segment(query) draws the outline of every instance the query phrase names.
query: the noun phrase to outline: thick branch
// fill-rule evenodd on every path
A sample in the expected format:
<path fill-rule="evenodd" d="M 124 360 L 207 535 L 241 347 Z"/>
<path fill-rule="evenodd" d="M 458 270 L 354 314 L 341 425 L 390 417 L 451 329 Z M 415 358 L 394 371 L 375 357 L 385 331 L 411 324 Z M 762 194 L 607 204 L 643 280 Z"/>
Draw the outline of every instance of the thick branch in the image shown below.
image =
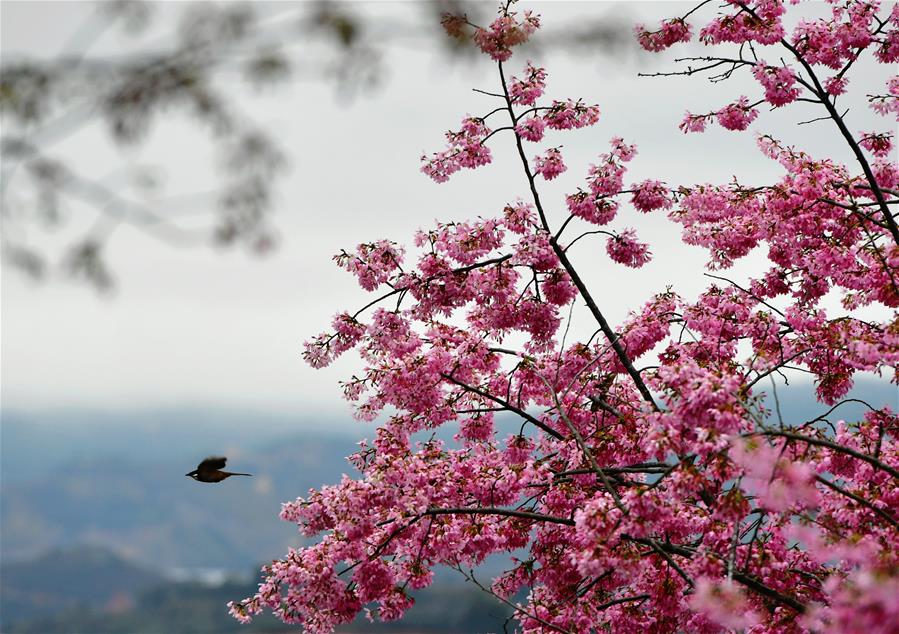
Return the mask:
<path fill-rule="evenodd" d="M 594 608 L 597 611 L 604 610 L 615 605 L 628 602 L 643 601 L 651 596 L 647 594 L 642 594 L 629 597 L 624 597 L 608 601 L 599 605 Z"/>
<path fill-rule="evenodd" d="M 893 526 L 894 528 L 899 529 L 899 523 L 891 516 L 883 510 L 877 507 L 872 503 L 866 499 L 839 486 L 832 482 L 825 479 L 820 476 L 816 475 L 815 480 L 820 483 L 870 510 Z"/>
<path fill-rule="evenodd" d="M 766 436 L 781 437 L 818 446 L 825 447 L 835 451 L 849 455 L 863 461 L 867 462 L 876 468 L 881 470 L 889 474 L 894 478 L 899 479 L 899 471 L 871 456 L 857 451 L 851 448 L 822 439 L 807 436 L 787 431 L 766 430 L 748 433 L 742 436 L 747 437 L 762 435 Z"/>
<path fill-rule="evenodd" d="M 634 366 L 620 342 L 618 337 L 603 315 L 587 289 L 585 284 L 576 271 L 564 251 L 552 237 L 550 243 L 560 262 L 568 273 L 603 332 L 609 341 L 619 360 L 643 397 L 652 407 L 656 411 L 660 411 L 641 376 Z"/>
<path fill-rule="evenodd" d="M 510 259 L 512 255 L 504 255 L 447 271 L 434 274 L 419 281 L 420 284 L 425 284 L 431 281 L 444 277 L 468 272 L 475 269 L 501 263 Z M 351 317 L 354 319 L 367 309 L 375 305 L 388 298 L 408 290 L 408 286 L 401 288 L 397 288 L 373 300 L 355 312 Z"/>
<path fill-rule="evenodd" d="M 566 518 L 555 517 L 531 512 L 491 507 L 478 507 L 466 508 L 431 508 L 426 510 L 422 515 L 428 515 L 432 516 L 443 515 L 460 515 L 464 514 L 473 515 L 495 515 L 520 518 L 541 522 L 553 523 L 574 526 L 575 524 L 574 520 Z"/>
<path fill-rule="evenodd" d="M 600 327 L 615 351 L 620 361 L 634 382 L 644 399 L 658 412 L 658 407 L 644 381 L 633 365 L 625 350 L 618 341 L 615 333 L 602 314 L 579 275 L 556 240 L 551 237 L 549 242 L 564 268 L 571 278 Z M 535 183 L 535 177 L 531 170 L 525 153 L 520 135 L 514 130 L 516 145 L 543 229 L 549 234 L 552 235 Z M 514 125 L 515 116 L 501 61 L 498 67 L 510 117 Z"/>
<path fill-rule="evenodd" d="M 462 382 L 448 374 L 442 373 L 441 376 L 448 381 L 484 398 L 492 401 L 527 420 L 545 432 L 558 440 L 564 440 L 563 436 L 535 417 L 505 400 L 490 393 Z"/>
<path fill-rule="evenodd" d="M 804 613 L 806 609 L 805 605 L 793 597 L 777 591 L 765 585 L 753 577 L 741 572 L 733 571 L 733 579 L 757 593 L 795 610 L 800 613 Z M 695 554 L 694 550 L 689 548 L 655 540 L 651 540 L 623 535 L 622 538 L 629 541 L 659 548 L 669 553 L 689 558 Z"/>

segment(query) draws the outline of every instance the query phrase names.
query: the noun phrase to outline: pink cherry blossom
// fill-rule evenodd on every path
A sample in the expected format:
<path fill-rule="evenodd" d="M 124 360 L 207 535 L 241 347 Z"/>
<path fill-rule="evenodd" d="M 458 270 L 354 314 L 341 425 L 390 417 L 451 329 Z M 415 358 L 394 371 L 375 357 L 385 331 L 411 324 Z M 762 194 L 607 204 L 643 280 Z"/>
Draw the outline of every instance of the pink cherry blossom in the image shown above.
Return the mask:
<path fill-rule="evenodd" d="M 457 132 L 450 131 L 445 134 L 448 142 L 446 150 L 435 153 L 430 156 L 422 155 L 421 160 L 424 164 L 420 170 L 437 182 L 444 182 L 454 173 L 462 168 L 473 169 L 488 164 L 492 161 L 492 156 L 489 148 L 482 143 L 490 133 L 483 120 L 470 117 L 464 120 L 461 129 Z"/>
<path fill-rule="evenodd" d="M 543 116 L 544 121 L 549 128 L 559 130 L 578 128 L 594 125 L 599 120 L 599 110 L 597 105 L 586 105 L 579 101 L 565 100 L 567 101 L 554 101 Z"/>
<path fill-rule="evenodd" d="M 546 125 L 545 119 L 538 117 L 529 117 L 517 125 L 515 129 L 520 136 L 526 140 L 533 142 L 538 142 L 543 138 Z"/>
<path fill-rule="evenodd" d="M 707 44 L 756 42 L 760 44 L 771 45 L 776 43 L 785 36 L 782 19 L 785 10 L 784 3 L 779 0 L 753 0 L 742 5 L 735 2 L 728 2 L 733 11 L 724 11 L 722 15 L 709 22 L 700 32 L 700 40 Z"/>
<path fill-rule="evenodd" d="M 594 224 L 602 225 L 610 222 L 615 218 L 619 205 L 617 201 L 605 195 L 597 195 L 579 189 L 576 193 L 566 196 L 566 204 L 572 214 Z"/>
<path fill-rule="evenodd" d="M 534 162 L 534 169 L 536 173 L 541 175 L 547 180 L 552 180 L 568 169 L 564 164 L 561 152 L 558 148 L 550 148 L 544 155 L 535 157 Z"/>
<path fill-rule="evenodd" d="M 542 68 L 537 68 L 528 62 L 522 79 L 512 78 L 509 83 L 509 94 L 513 103 L 523 105 L 534 105 L 538 98 L 542 96 L 545 88 L 546 71 Z"/>
<path fill-rule="evenodd" d="M 685 133 L 704 132 L 707 126 L 710 115 L 697 115 L 687 112 L 678 127 Z"/>
<path fill-rule="evenodd" d="M 606 251 L 611 259 L 632 268 L 638 268 L 644 265 L 652 258 L 647 244 L 641 242 L 636 239 L 636 233 L 633 229 L 628 229 L 615 236 L 608 238 L 606 246 Z"/>
<path fill-rule="evenodd" d="M 669 190 L 662 182 L 655 180 L 647 180 L 632 186 L 633 192 L 631 201 L 635 208 L 645 213 L 659 209 L 670 209 L 673 203 L 671 199 Z"/>
<path fill-rule="evenodd" d="M 776 511 L 784 511 L 795 505 L 803 507 L 815 507 L 817 503 L 817 492 L 813 481 L 814 473 L 807 464 L 798 463 L 783 456 L 783 447 L 770 446 L 764 443 L 755 444 L 751 446 L 745 442 L 737 441 L 730 453 L 735 463 L 745 470 L 745 483 L 749 491 L 758 496 L 758 501 L 764 508 Z"/>
<path fill-rule="evenodd" d="M 457 15 L 446 13 L 441 16 L 441 23 L 448 36 L 455 38 L 462 38 L 464 34 L 465 29 L 468 25 L 467 17 L 462 15 Z"/>
<path fill-rule="evenodd" d="M 716 117 L 719 124 L 724 128 L 729 130 L 740 131 L 747 129 L 750 124 L 757 118 L 758 114 L 757 110 L 749 106 L 748 98 L 742 95 L 737 102 L 727 105 L 716 113 Z"/>
<path fill-rule="evenodd" d="M 635 27 L 639 43 L 645 50 L 656 52 L 666 49 L 676 43 L 689 41 L 691 37 L 691 26 L 681 19 L 675 19 L 663 22 L 659 30 L 655 31 L 648 31 L 642 24 Z"/>
<path fill-rule="evenodd" d="M 866 149 L 878 157 L 885 157 L 891 152 L 893 145 L 893 133 L 881 133 L 871 132 L 862 134 L 859 140 L 859 145 Z"/>
<path fill-rule="evenodd" d="M 796 78 L 792 70 L 785 66 L 769 66 L 761 62 L 753 68 L 753 74 L 765 90 L 765 100 L 777 108 L 792 102 L 799 96 L 799 89 L 795 87 Z"/>
<path fill-rule="evenodd" d="M 539 16 L 532 14 L 529 10 L 524 13 L 523 18 L 519 21 L 515 12 L 504 11 L 488 28 L 476 28 L 473 39 L 480 49 L 494 60 L 505 61 L 512 56 L 512 48 L 526 42 L 529 38 L 540 26 Z"/>
<path fill-rule="evenodd" d="M 392 273 L 400 267 L 403 257 L 403 249 L 391 241 L 385 240 L 381 240 L 371 243 L 358 245 L 355 254 L 351 254 L 344 251 L 334 257 L 335 262 L 341 267 L 354 274 L 363 288 L 369 291 L 375 290 L 378 286 L 387 281 Z"/>
<path fill-rule="evenodd" d="M 701 613 L 712 622 L 729 630 L 738 630 L 760 625 L 761 617 L 751 609 L 741 588 L 731 580 L 715 580 L 703 577 L 697 580 L 694 594 L 690 598 L 690 604 L 693 609 Z"/>
<path fill-rule="evenodd" d="M 839 77 L 835 76 L 825 80 L 824 86 L 828 94 L 837 96 L 845 93 L 848 83 L 848 79 L 845 77 Z"/>
<path fill-rule="evenodd" d="M 536 227 L 536 215 L 533 206 L 519 199 L 513 204 L 506 205 L 503 211 L 505 226 L 511 231 L 518 234 L 528 233 L 531 229 Z"/>
<path fill-rule="evenodd" d="M 895 115 L 896 120 L 899 121 L 899 75 L 889 80 L 887 87 L 887 93 L 876 95 L 869 95 L 868 99 L 871 106 L 875 111 L 882 115 L 887 116 L 891 114 Z"/>

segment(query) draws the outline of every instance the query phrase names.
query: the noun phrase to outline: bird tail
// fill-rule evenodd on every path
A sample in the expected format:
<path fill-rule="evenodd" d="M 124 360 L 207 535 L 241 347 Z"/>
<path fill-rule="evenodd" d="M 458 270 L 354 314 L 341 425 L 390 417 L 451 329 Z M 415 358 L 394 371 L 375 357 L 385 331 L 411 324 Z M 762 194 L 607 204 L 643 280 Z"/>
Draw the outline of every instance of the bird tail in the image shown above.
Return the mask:
<path fill-rule="evenodd" d="M 226 472 L 222 472 L 230 476 L 248 476 L 252 477 L 252 474 L 246 473 Z"/>

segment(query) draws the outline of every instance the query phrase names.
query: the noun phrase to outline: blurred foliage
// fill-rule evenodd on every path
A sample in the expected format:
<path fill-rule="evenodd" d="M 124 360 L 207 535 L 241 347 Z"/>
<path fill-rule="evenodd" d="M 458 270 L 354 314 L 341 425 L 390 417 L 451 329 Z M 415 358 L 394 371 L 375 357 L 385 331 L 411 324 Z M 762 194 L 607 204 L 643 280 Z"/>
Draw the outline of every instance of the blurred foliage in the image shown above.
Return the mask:
<path fill-rule="evenodd" d="M 222 78 L 238 73 L 255 89 L 306 80 L 331 82 L 342 95 L 352 95 L 377 87 L 384 75 L 383 49 L 400 39 L 445 41 L 446 52 L 462 57 L 473 49 L 439 34 L 439 13 L 467 13 L 471 20 L 485 24 L 491 20 L 492 3 L 451 0 L 411 3 L 402 20 L 380 20 L 364 15 L 360 4 L 328 1 L 259 3 L 207 2 L 178 5 L 173 15 L 158 18 L 161 5 L 140 0 L 112 0 L 94 5 L 57 57 L 5 57 L 0 64 L 0 149 L 3 159 L 0 193 L 3 227 L 2 246 L 5 263 L 31 277 L 40 279 L 58 268 L 102 290 L 114 286 L 114 276 L 105 259 L 105 247 L 117 227 L 126 224 L 173 245 L 242 245 L 253 253 L 266 253 L 276 244 L 276 232 L 269 217 L 274 208 L 278 177 L 284 174 L 291 148 L 279 147 L 278 131 L 261 126 L 245 113 L 240 97 L 223 87 Z M 139 194 L 157 190 L 160 172 L 142 167 L 128 168 L 132 189 L 108 183 L 88 165 L 54 156 L 51 146 L 102 120 L 111 144 L 124 149 L 144 145 L 152 132 L 175 116 L 188 116 L 207 134 L 218 167 L 219 183 L 201 206 L 212 211 L 208 226 L 186 228 L 164 202 Z M 543 38 L 545 46 L 564 46 L 592 50 L 622 47 L 630 32 L 618 22 L 581 20 Z M 90 48 L 109 30 L 121 29 L 135 39 L 163 28 L 165 47 L 151 48 L 145 44 L 110 55 L 91 55 Z M 62 255 L 41 245 L 40 237 L 66 223 L 77 225 L 80 237 L 63 247 Z M 97 210 L 94 218 L 70 218 L 70 201 Z"/>

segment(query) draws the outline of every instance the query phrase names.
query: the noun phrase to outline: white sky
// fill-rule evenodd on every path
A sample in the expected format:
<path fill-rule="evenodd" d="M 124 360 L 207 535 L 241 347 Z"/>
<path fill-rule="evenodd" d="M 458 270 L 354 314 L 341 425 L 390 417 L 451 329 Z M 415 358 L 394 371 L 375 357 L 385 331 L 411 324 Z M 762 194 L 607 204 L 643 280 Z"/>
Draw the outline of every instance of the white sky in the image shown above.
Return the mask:
<path fill-rule="evenodd" d="M 332 254 L 363 241 L 387 237 L 410 246 L 414 230 L 432 223 L 498 214 L 506 202 L 527 194 L 507 137 L 493 137 L 494 164 L 436 185 L 419 172 L 419 155 L 443 148 L 442 131 L 456 127 L 464 114 L 485 114 L 494 104 L 469 88 L 496 89 L 494 65 L 484 56 L 473 65 L 450 62 L 435 39 L 418 38 L 385 44 L 388 74 L 378 90 L 349 102 L 323 83 L 293 81 L 259 95 L 236 76 L 226 80 L 258 123 L 274 130 L 293 163 L 280 185 L 274 223 L 280 233 L 280 248 L 268 258 L 254 259 L 239 251 L 171 247 L 125 226 L 115 233 L 107 254 L 119 287 L 109 298 L 60 279 L 35 285 L 4 266 L 2 277 L 2 406 L 15 408 L 192 405 L 238 406 L 309 412 L 348 412 L 336 381 L 353 373 L 357 363 L 351 354 L 327 370 L 310 370 L 300 358 L 302 341 L 326 329 L 334 312 L 367 304 L 369 297 L 331 263 Z M 813 153 L 849 162 L 849 154 L 826 122 L 796 127 L 795 122 L 821 115 L 809 105 L 761 115 L 749 133 L 731 133 L 714 126 L 703 135 L 683 135 L 676 128 L 686 108 L 699 113 L 715 109 L 746 93 L 752 100 L 761 92 L 753 82 L 739 79 L 712 87 L 699 78 L 638 79 L 637 70 L 671 70 L 674 54 L 703 54 L 701 49 L 680 48 L 673 54 L 614 57 L 544 50 L 529 53 L 549 71 L 548 97 L 582 97 L 601 106 L 601 123 L 585 131 L 551 134 L 541 148 L 562 144 L 569 171 L 541 189 L 556 224 L 564 217 L 563 194 L 581 184 L 589 162 L 607 149 L 610 136 L 622 136 L 640 148 L 626 182 L 652 177 L 674 184 L 721 183 L 738 174 L 744 183 L 770 182 L 781 169 L 756 151 L 753 132 L 771 132 Z M 650 265 L 636 272 L 606 261 L 603 241 L 582 241 L 571 253 L 613 324 L 668 284 L 689 298 L 705 287 L 703 251 L 679 245 L 678 228 L 660 215 L 644 216 L 625 210 L 612 227 L 635 226 L 656 257 Z M 110 145 L 101 127 L 91 126 L 52 148 L 55 155 L 73 158 L 86 174 L 107 175 L 110 183 L 129 165 L 157 165 L 166 173 L 165 191 L 173 194 L 200 191 L 208 175 L 208 145 L 194 120 L 172 115 L 143 147 L 122 152 Z M 92 5 L 2 2 L 2 49 L 5 60 L 15 53 L 52 54 Z M 629 22 L 674 16 L 685 6 L 677 3 L 520 3 L 541 13 L 548 31 L 584 18 L 615 15 Z M 73 206 L 70 232 L 28 235 L 35 245 L 60 243 L 88 225 L 96 212 Z M 848 102 L 850 130 L 890 129 L 890 121 L 871 114 L 862 101 Z M 359 11 L 383 18 L 420 19 L 413 3 L 360 3 Z M 851 79 L 857 95 L 881 89 L 886 71 L 861 65 Z M 118 50 L 124 42 L 122 34 L 108 33 L 90 53 Z M 511 66 L 519 69 L 527 57 L 517 56 Z M 740 277 L 752 266 L 741 266 L 733 276 Z"/>

